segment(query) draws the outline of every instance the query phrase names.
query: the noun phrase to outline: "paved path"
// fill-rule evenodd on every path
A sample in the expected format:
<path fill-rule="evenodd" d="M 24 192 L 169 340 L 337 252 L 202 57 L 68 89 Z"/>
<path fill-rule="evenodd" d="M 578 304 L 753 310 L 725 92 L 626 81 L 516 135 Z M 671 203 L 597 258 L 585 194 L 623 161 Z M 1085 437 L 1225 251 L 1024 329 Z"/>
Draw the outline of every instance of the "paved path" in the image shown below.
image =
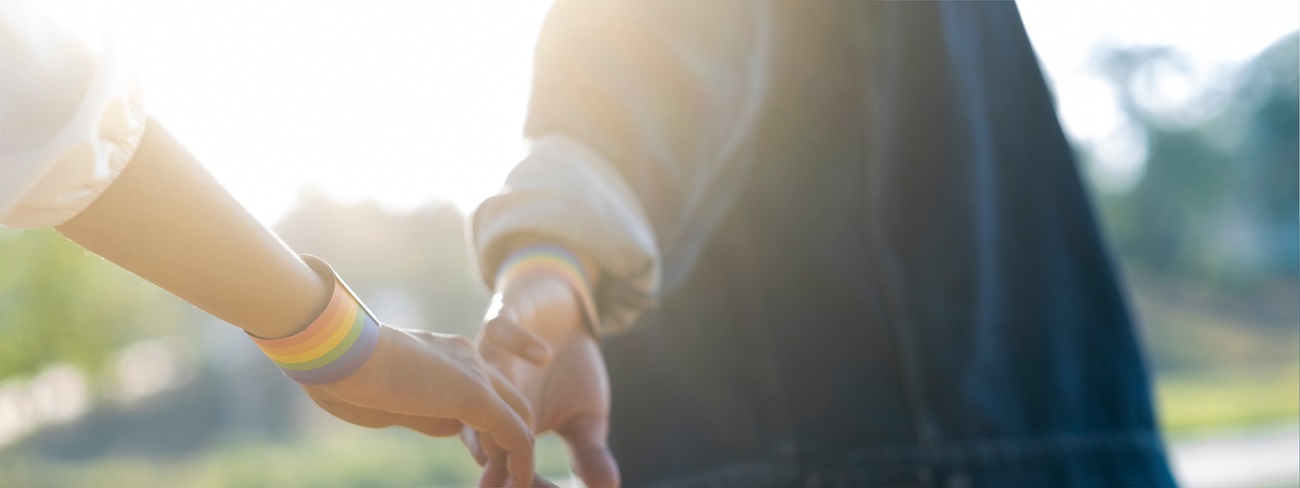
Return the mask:
<path fill-rule="evenodd" d="M 1267 487 L 1300 486 L 1300 424 L 1220 434 L 1202 438 L 1184 439 L 1172 443 L 1172 460 L 1176 477 L 1183 486 L 1189 488 L 1232 487 Z"/>

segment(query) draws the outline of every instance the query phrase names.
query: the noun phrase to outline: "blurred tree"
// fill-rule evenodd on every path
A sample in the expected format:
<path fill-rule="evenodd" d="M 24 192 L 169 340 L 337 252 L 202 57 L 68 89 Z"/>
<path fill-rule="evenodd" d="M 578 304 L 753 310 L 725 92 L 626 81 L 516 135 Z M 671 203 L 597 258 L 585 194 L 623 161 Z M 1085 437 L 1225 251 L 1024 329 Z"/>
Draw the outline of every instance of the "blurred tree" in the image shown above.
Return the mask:
<path fill-rule="evenodd" d="M 277 233 L 296 251 L 320 256 L 328 261 L 362 297 L 381 319 L 399 326 L 473 335 L 486 307 L 486 296 L 470 266 L 462 215 L 450 204 L 436 205 L 401 215 L 387 213 L 371 202 L 346 205 L 333 202 L 315 189 L 303 193 L 292 213 L 276 226 Z M 407 320 L 419 323 L 397 322 Z"/>
<path fill-rule="evenodd" d="M 154 337 L 187 329 L 180 323 L 186 312 L 183 303 L 143 280 L 83 250 L 50 229 L 26 230 L 0 229 L 0 379 L 34 373 L 50 364 L 61 362 L 72 363 L 93 374 L 99 372 L 110 355 L 125 344 L 147 337 Z"/>
<path fill-rule="evenodd" d="M 1300 276 L 1300 203 L 1300 146 L 1297 142 L 1300 126 L 1300 51 L 1300 34 L 1293 34 L 1277 42 L 1261 54 L 1246 71 L 1240 97 L 1246 108 L 1245 135 L 1241 144 L 1242 161 L 1246 166 L 1245 185 L 1250 189 L 1251 211 L 1263 230 L 1264 268 L 1272 274 L 1294 277 Z"/>
<path fill-rule="evenodd" d="M 1205 118 L 1188 117 L 1186 110 L 1169 110 L 1150 100 L 1160 87 L 1160 77 L 1187 71 L 1188 61 L 1167 47 L 1133 47 L 1110 50 L 1099 56 L 1098 70 L 1116 86 L 1121 111 L 1145 133 L 1147 152 L 1140 180 L 1127 191 L 1101 196 L 1109 232 L 1128 262 L 1153 272 L 1225 288 L 1279 277 L 1293 280 L 1300 275 L 1300 203 L 1297 196 L 1300 161 L 1297 151 L 1300 124 L 1297 120 L 1297 74 L 1300 40 L 1294 33 L 1271 46 L 1232 77 L 1219 78 L 1183 104 L 1214 112 Z"/>

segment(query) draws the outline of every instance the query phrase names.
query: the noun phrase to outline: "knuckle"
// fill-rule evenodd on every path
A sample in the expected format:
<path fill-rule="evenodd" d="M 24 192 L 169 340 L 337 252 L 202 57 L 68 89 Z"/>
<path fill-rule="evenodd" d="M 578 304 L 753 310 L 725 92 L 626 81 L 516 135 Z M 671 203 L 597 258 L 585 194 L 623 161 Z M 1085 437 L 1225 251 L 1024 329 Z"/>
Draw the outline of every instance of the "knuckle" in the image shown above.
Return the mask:
<path fill-rule="evenodd" d="M 437 340 L 437 334 L 430 331 L 422 330 L 414 330 L 410 332 L 416 339 L 422 343 L 426 344 L 431 343 Z"/>
<path fill-rule="evenodd" d="M 527 424 L 531 424 L 534 417 L 532 406 L 526 401 L 522 401 L 517 404 L 512 406 L 516 409 L 516 414 Z"/>
<path fill-rule="evenodd" d="M 483 359 L 489 364 L 497 364 L 503 357 L 501 350 L 495 346 L 487 344 L 478 345 L 478 352 Z"/>
<path fill-rule="evenodd" d="M 448 343 L 454 348 L 463 351 L 472 351 L 476 349 L 474 342 L 466 336 L 458 335 L 448 337 Z"/>
<path fill-rule="evenodd" d="M 475 381 L 474 387 L 470 389 L 469 397 L 475 404 L 485 408 L 489 405 L 493 405 L 497 399 L 496 395 L 489 383 L 485 380 Z"/>

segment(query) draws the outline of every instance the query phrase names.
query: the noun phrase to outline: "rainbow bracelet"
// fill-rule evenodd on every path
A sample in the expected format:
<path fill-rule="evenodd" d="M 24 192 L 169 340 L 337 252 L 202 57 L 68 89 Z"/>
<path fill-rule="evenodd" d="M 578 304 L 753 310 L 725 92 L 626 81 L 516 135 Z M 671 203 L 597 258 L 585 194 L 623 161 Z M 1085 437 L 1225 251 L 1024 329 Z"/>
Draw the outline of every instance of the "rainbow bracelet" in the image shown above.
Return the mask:
<path fill-rule="evenodd" d="M 313 256 L 303 254 L 302 259 L 322 276 L 332 276 L 335 284 L 333 294 L 324 311 L 302 331 L 290 336 L 278 339 L 264 339 L 253 336 L 253 342 L 291 379 L 304 385 L 316 385 L 336 382 L 358 370 L 376 348 L 380 333 L 380 324 L 369 310 L 325 262 Z"/>
<path fill-rule="evenodd" d="M 577 257 L 565 247 L 551 244 L 532 244 L 521 248 L 512 253 L 500 266 L 496 280 L 498 286 L 526 275 L 538 273 L 548 274 L 559 277 L 569 284 L 579 299 L 582 310 L 593 332 L 599 331 L 599 323 L 591 289 L 591 281 Z"/>

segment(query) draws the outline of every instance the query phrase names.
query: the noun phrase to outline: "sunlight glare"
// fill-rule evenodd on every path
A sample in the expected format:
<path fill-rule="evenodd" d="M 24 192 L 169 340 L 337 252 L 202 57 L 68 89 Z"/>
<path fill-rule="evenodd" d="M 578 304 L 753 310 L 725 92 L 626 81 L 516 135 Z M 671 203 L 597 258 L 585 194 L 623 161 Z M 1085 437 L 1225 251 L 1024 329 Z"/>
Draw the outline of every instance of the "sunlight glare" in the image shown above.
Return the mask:
<path fill-rule="evenodd" d="M 450 201 L 465 209 L 492 192 L 522 153 L 520 134 L 535 35 L 549 2 L 386 1 L 382 2 L 329 1 L 207 2 L 144 0 L 75 1 L 55 0 L 44 5 L 59 19 L 86 33 L 109 30 L 131 59 L 143 84 L 147 109 L 176 135 L 245 206 L 264 222 L 273 223 L 290 210 L 302 188 L 315 187 L 342 201 L 372 199 L 390 211 L 407 211 L 432 201 Z"/>

